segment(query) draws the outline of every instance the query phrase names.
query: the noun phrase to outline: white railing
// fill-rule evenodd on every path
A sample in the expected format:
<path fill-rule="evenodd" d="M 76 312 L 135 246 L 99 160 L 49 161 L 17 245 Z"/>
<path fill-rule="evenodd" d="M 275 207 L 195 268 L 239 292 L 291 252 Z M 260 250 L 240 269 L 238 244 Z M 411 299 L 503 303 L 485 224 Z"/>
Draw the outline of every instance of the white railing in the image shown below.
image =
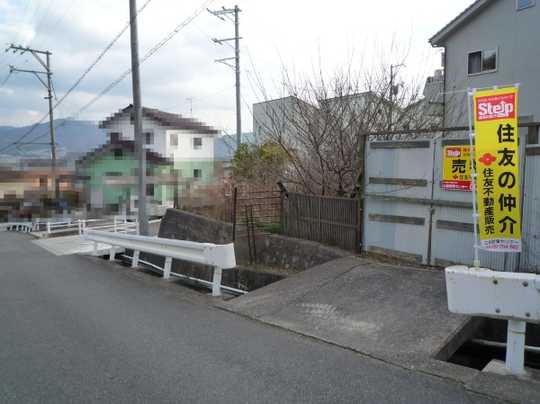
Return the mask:
<path fill-rule="evenodd" d="M 208 243 L 201 243 L 189 241 L 117 233 L 86 229 L 83 238 L 94 242 L 94 248 L 96 252 L 98 243 L 110 245 L 109 256 L 112 261 L 118 248 L 133 250 L 132 265 L 133 269 L 138 266 L 141 252 L 148 253 L 165 257 L 165 264 L 163 270 L 163 279 L 170 279 L 172 260 L 176 259 L 206 265 L 213 266 L 212 296 L 221 296 L 221 288 L 222 270 L 236 267 L 234 244 L 219 245 Z"/>
<path fill-rule="evenodd" d="M 0 231 L 8 231 L 27 232 L 31 232 L 33 228 L 33 223 L 31 222 L 8 222 L 6 223 L 0 223 Z"/>
<path fill-rule="evenodd" d="M 445 269 L 448 302 L 449 310 L 454 313 L 508 320 L 506 363 L 506 367 L 512 374 L 519 375 L 525 374 L 524 359 L 526 323 L 540 323 L 540 275 L 521 273 L 498 272 L 487 269 L 477 269 L 464 266 L 454 266 Z"/>
<path fill-rule="evenodd" d="M 79 220 L 78 227 L 79 235 L 82 235 L 86 229 L 99 230 L 103 230 L 111 231 L 115 233 L 126 233 L 139 234 L 139 225 L 137 220 L 132 221 L 128 221 L 128 217 L 122 216 L 115 216 L 112 221 L 112 224 L 110 219 L 95 219 L 85 220 L 83 219 Z"/>
<path fill-rule="evenodd" d="M 55 221 L 38 219 L 32 222 L 14 222 L 0 223 L 0 231 L 4 231 L 8 230 L 26 232 L 41 232 L 48 236 L 52 234 L 64 233 L 72 231 L 77 231 L 79 235 L 82 235 L 85 229 L 89 228 L 124 233 L 130 233 L 139 234 L 139 227 L 136 218 L 121 216 L 116 216 L 112 218 L 92 219 L 73 219 L 69 218 L 64 220 Z"/>

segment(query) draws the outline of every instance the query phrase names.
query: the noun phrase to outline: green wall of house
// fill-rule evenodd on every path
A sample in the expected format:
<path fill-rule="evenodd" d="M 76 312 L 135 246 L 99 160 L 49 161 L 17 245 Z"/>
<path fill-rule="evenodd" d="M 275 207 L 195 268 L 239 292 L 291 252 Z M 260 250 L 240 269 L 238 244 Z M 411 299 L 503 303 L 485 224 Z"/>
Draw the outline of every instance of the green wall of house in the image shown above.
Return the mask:
<path fill-rule="evenodd" d="M 195 170 L 200 170 L 201 174 L 201 177 L 197 178 L 197 181 L 202 184 L 209 184 L 214 181 L 214 160 L 191 160 L 189 161 L 175 161 L 174 166 L 175 170 L 178 170 L 180 177 L 187 180 L 191 180 L 195 179 Z"/>
<path fill-rule="evenodd" d="M 103 205 L 116 205 L 123 201 L 127 201 L 130 196 L 137 195 L 137 184 L 106 184 L 106 179 L 110 180 L 116 177 L 131 177 L 135 176 L 138 163 L 132 155 L 124 155 L 121 157 L 115 157 L 113 153 L 97 157 L 89 163 L 87 167 L 82 170 L 84 175 L 89 176 L 88 185 L 90 194 L 94 190 L 98 189 L 102 190 Z M 174 195 L 174 186 L 167 184 L 154 184 L 154 194 L 153 199 L 160 203 L 173 201 Z M 147 161 L 147 175 L 152 176 L 158 176 L 162 174 L 170 174 L 173 166 L 169 164 L 157 164 Z"/>

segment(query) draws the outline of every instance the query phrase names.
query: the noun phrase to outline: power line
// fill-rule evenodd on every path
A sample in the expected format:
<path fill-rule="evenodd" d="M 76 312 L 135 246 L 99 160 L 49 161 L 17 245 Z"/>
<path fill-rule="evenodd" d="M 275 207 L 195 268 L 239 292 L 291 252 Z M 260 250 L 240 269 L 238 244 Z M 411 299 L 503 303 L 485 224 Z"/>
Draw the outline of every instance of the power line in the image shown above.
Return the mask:
<path fill-rule="evenodd" d="M 76 88 L 93 69 L 103 58 L 105 55 L 114 45 L 125 32 L 126 32 L 130 25 L 130 20 L 122 29 L 113 39 L 102 51 L 94 61 L 83 73 L 79 78 L 57 102 L 54 107 L 55 108 L 65 100 Z M 147 0 L 145 4 L 138 10 L 137 15 L 143 11 L 148 5 L 152 0 Z"/>
<path fill-rule="evenodd" d="M 114 45 L 130 26 L 130 21 L 129 21 L 123 28 L 103 50 L 87 69 L 83 73 L 61 98 L 57 101 L 53 107 L 53 111 L 71 94 L 84 79 L 103 58 L 105 55 Z M 0 151 L 1 152 L 20 142 L 22 140 L 29 135 L 42 123 L 49 117 L 49 113 L 47 113 L 36 123 L 31 126 L 29 130 L 22 135 L 18 140 L 3 148 Z M 138 10 L 137 14 L 144 10 L 152 0 L 147 0 L 145 4 Z M 48 135 L 49 134 L 39 135 L 38 138 Z M 59 127 L 64 125 L 63 122 Z"/>
<path fill-rule="evenodd" d="M 0 89 L 4 87 L 5 83 L 6 84 L 10 77 L 12 73 L 10 70 L 4 79 L 0 84 Z"/>
<path fill-rule="evenodd" d="M 205 10 L 210 5 L 216 0 L 205 0 L 202 4 L 195 12 L 183 21 L 165 37 L 147 52 L 139 61 L 139 65 L 141 65 L 156 53 L 160 49 L 164 46 L 184 28 L 188 25 Z M 107 86 L 102 91 L 76 112 L 63 120 L 60 124 L 55 125 L 55 129 L 66 125 L 68 121 L 76 118 L 109 92 L 125 79 L 131 73 L 131 69 L 128 69 L 121 75 Z M 47 135 L 49 133 L 44 133 L 32 139 L 30 143 Z M 1 152 L 5 149 L 1 149 L 0 152 Z"/>

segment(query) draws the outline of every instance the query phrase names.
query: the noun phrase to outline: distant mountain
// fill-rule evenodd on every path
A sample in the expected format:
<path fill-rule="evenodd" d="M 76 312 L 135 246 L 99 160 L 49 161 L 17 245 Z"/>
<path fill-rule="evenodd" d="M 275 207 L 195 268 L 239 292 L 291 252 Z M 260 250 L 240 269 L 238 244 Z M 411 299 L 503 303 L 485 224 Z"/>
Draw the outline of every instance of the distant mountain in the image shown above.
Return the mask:
<path fill-rule="evenodd" d="M 233 158 L 236 151 L 236 135 L 223 135 L 215 138 L 214 145 L 214 157 L 216 160 L 227 161 L 231 161 Z M 242 133 L 242 143 L 253 144 L 257 144 L 257 141 L 253 132 Z"/>
<path fill-rule="evenodd" d="M 56 143 L 58 144 L 59 157 L 69 154 L 83 154 L 100 145 L 106 142 L 106 132 L 98 128 L 96 122 L 73 120 L 55 120 L 54 125 L 58 126 L 55 132 Z M 0 126 L 0 149 L 16 141 L 31 128 L 31 126 L 17 127 Z M 2 154 L 17 156 L 29 154 L 38 156 L 43 154 L 48 155 L 49 151 L 48 145 L 43 144 L 41 145 L 24 145 L 19 149 L 24 152 L 18 152 L 14 147 L 2 152 Z M 49 142 L 49 122 L 41 124 L 37 127 L 26 137 L 22 141 L 29 141 L 40 135 L 47 135 L 40 138 L 37 142 L 44 143 Z"/>

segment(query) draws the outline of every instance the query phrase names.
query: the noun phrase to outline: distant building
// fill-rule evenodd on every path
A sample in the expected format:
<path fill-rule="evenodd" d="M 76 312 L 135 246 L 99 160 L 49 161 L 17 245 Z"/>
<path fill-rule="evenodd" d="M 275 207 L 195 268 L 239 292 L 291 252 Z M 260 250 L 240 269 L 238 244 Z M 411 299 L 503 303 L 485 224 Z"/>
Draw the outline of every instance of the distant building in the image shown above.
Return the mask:
<path fill-rule="evenodd" d="M 115 138 L 110 142 L 87 154 L 75 163 L 78 175 L 85 178 L 84 193 L 88 210 L 102 210 L 108 213 L 124 212 L 131 213 L 137 210 L 138 204 L 137 172 L 138 168 L 138 160 L 135 154 L 135 141 Z M 147 169 L 147 177 L 146 198 L 149 214 L 159 215 L 163 214 L 166 208 L 173 207 L 176 196 L 178 179 L 172 161 L 148 149 L 146 153 Z"/>
<path fill-rule="evenodd" d="M 540 83 L 538 69 L 540 62 L 540 54 L 537 41 L 540 36 L 540 5 L 534 0 L 477 0 L 430 39 L 431 46 L 444 48 L 444 94 L 445 126 L 459 126 L 467 124 L 466 89 L 510 85 L 520 82 L 520 120 L 536 121 L 540 120 Z"/>
<path fill-rule="evenodd" d="M 175 169 L 180 177 L 188 180 L 193 179 L 200 183 L 210 183 L 214 176 L 214 140 L 219 131 L 194 119 L 184 117 L 180 115 L 161 111 L 157 109 L 143 108 L 143 130 L 147 149 L 160 156 L 173 162 Z M 100 123 L 99 127 L 106 130 L 110 141 L 114 143 L 123 140 L 134 141 L 133 106 L 129 105 Z"/>
<path fill-rule="evenodd" d="M 292 134 L 301 133 L 307 131 L 307 117 L 313 116 L 314 120 L 318 113 L 318 109 L 314 106 L 294 96 L 289 96 L 283 98 L 275 99 L 253 104 L 253 129 L 255 138 L 263 141 L 269 138 L 274 139 L 283 138 L 285 139 L 293 137 Z"/>
<path fill-rule="evenodd" d="M 54 201 L 55 188 L 50 168 L 35 168 L 31 170 L 20 170 L 0 169 L 0 221 L 12 215 L 16 216 L 25 213 L 38 214 L 54 205 L 58 208 L 65 210 L 77 208 L 80 201 L 81 183 L 82 179 L 74 174 L 74 172 L 63 167 L 56 167 L 56 180 L 58 185 L 59 199 Z"/>

